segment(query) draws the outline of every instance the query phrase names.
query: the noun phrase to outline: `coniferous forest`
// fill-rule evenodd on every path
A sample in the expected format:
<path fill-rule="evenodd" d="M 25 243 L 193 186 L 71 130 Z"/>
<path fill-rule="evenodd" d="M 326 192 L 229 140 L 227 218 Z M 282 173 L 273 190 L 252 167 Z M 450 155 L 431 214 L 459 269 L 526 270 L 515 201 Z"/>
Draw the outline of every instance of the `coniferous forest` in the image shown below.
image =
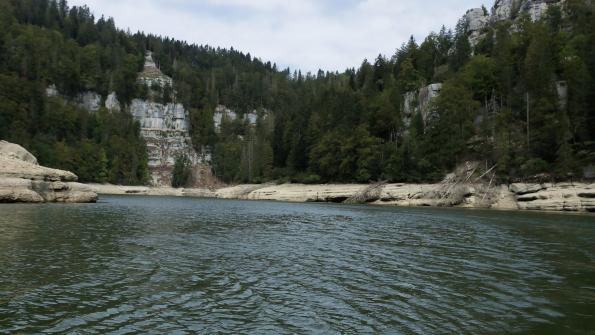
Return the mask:
<path fill-rule="evenodd" d="M 568 0 L 563 8 L 552 7 L 537 23 L 522 15 L 487 28 L 483 38 L 474 47 L 470 44 L 464 20 L 452 30 L 445 28 L 419 42 L 411 38 L 388 57 L 381 55 L 345 72 L 304 73 L 282 68 L 240 51 L 191 44 L 166 37 L 121 31 L 112 19 L 94 17 L 88 7 L 69 7 L 65 0 L 0 0 L 0 138 L 23 145 L 39 158 L 40 164 L 74 171 L 82 181 L 140 184 L 148 182 L 147 154 L 139 126 L 125 108 L 120 112 L 90 113 L 59 97 L 47 97 L 46 88 L 54 84 L 62 95 L 73 97 L 84 91 L 95 91 L 105 97 L 114 90 L 124 107 L 135 97 L 145 97 L 147 88 L 137 84 L 137 74 L 142 70 L 146 51 L 150 50 L 163 72 L 173 78 L 176 97 L 190 112 L 191 134 L 196 150 L 210 149 L 215 175 L 226 182 L 292 181 L 297 182 L 368 182 L 380 180 L 404 182 L 427 182 L 439 180 L 463 161 L 476 160 L 495 166 L 502 182 L 544 174 L 560 179 L 583 176 L 586 168 L 595 164 L 595 20 L 591 4 L 585 0 Z M 431 102 L 431 110 L 424 119 L 419 113 L 404 123 L 404 95 L 433 83 L 443 83 L 440 95 Z M 240 117 L 235 121 L 224 120 L 218 133 L 213 129 L 213 112 L 221 104 L 241 114 L 257 110 L 262 116 L 254 127 Z M 558 83 L 564 83 L 568 91 L 563 104 L 559 101 Z"/>

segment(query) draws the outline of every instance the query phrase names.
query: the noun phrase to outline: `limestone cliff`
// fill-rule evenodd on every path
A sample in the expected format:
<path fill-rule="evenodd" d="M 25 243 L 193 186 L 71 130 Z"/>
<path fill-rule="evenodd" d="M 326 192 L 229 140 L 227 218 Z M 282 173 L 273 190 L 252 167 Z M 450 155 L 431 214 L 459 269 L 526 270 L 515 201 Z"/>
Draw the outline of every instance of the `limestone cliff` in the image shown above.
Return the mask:
<path fill-rule="evenodd" d="M 174 102 L 164 103 L 155 102 L 151 97 L 159 94 L 153 91 L 153 87 L 173 87 L 174 83 L 171 78 L 162 73 L 154 61 L 151 52 L 147 52 L 143 71 L 139 75 L 138 80 L 141 85 L 146 85 L 149 89 L 149 100 L 134 99 L 129 108 L 131 114 L 140 122 L 141 132 L 147 143 L 147 149 L 149 157 L 149 167 L 152 178 L 152 186 L 170 186 L 172 173 L 176 158 L 181 155 L 186 155 L 193 165 L 195 186 L 203 186 L 209 183 L 209 179 L 213 179 L 209 172 L 205 175 L 206 168 L 210 163 L 210 156 L 206 152 L 200 155 L 194 150 L 189 131 L 189 114 L 182 104 L 176 102 L 175 90 L 171 97 Z"/>
<path fill-rule="evenodd" d="M 79 94 L 71 100 L 79 106 L 91 112 L 95 112 L 103 107 L 111 111 L 127 110 L 139 121 L 141 128 L 141 134 L 146 140 L 149 159 L 148 163 L 151 174 L 151 185 L 156 186 L 171 186 L 171 176 L 176 157 L 180 155 L 186 155 L 190 160 L 193 166 L 193 178 L 194 186 L 203 186 L 212 184 L 214 178 L 210 173 L 210 156 L 206 150 L 200 155 L 194 150 L 189 131 L 189 113 L 182 104 L 176 102 L 175 90 L 170 98 L 174 102 L 165 103 L 157 102 L 155 97 L 163 95 L 155 89 L 161 89 L 167 86 L 174 87 L 173 79 L 163 74 L 153 59 L 151 51 L 146 53 L 143 71 L 138 76 L 139 84 L 146 85 L 149 91 L 147 99 L 133 99 L 129 106 L 122 106 L 119 101 L 114 91 L 105 98 L 95 92 L 88 91 Z M 54 84 L 46 89 L 47 96 L 61 96 Z"/>
<path fill-rule="evenodd" d="M 0 203 L 13 202 L 95 202 L 98 195 L 85 185 L 77 183 L 77 176 L 70 172 L 39 166 L 35 157 L 21 146 L 0 140 Z"/>
<path fill-rule="evenodd" d="M 525 12 L 534 21 L 541 19 L 546 15 L 548 9 L 553 6 L 563 6 L 567 0 L 496 0 L 491 12 L 484 8 L 474 8 L 467 11 L 463 18 L 471 46 L 477 45 L 481 39 L 485 37 L 486 30 L 499 22 L 509 20 L 513 21 Z M 404 124 L 408 126 L 413 118 L 417 113 L 421 113 L 424 122 L 431 111 L 431 100 L 439 95 L 442 88 L 442 83 L 435 83 L 422 87 L 418 90 L 407 92 L 403 97 L 403 103 L 402 107 Z M 567 104 L 568 95 L 565 81 L 558 81 L 556 85 L 560 105 L 563 107 Z"/>
<path fill-rule="evenodd" d="M 527 14 L 533 21 L 537 21 L 545 16 L 549 8 L 553 6 L 563 6 L 566 0 L 496 0 L 490 14 L 485 8 L 478 8 L 470 9 L 465 15 L 463 19 L 466 24 L 466 28 L 472 45 L 475 46 L 481 39 L 484 35 L 485 29 L 498 23 L 504 21 L 509 20 L 513 21 L 522 14 Z"/>
<path fill-rule="evenodd" d="M 431 101 L 439 95 L 442 88 L 442 83 L 435 83 L 423 87 L 418 90 L 406 93 L 403 97 L 403 104 L 402 108 L 403 112 L 403 121 L 404 125 L 409 126 L 413 117 L 420 112 L 425 123 L 431 110 Z"/>
<path fill-rule="evenodd" d="M 218 132 L 220 131 L 221 125 L 224 120 L 230 121 L 234 121 L 238 119 L 239 115 L 234 111 L 220 104 L 215 110 L 213 117 L 213 122 L 215 131 Z M 243 120 L 254 127 L 256 125 L 259 118 L 259 114 L 257 110 L 253 110 L 252 112 L 244 113 Z M 270 111 L 264 110 L 262 114 L 262 117 L 269 115 Z"/>

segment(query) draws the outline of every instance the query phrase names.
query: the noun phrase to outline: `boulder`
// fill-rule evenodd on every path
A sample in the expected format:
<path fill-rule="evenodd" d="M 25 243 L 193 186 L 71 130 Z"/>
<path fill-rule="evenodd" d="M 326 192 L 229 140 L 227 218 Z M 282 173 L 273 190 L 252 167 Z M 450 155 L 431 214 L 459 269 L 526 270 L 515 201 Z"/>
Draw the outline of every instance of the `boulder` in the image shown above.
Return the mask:
<path fill-rule="evenodd" d="M 36 165 L 38 164 L 36 157 L 34 156 L 21 146 L 16 144 L 1 140 L 0 143 L 0 154 L 2 154 L 22 161 Z"/>
<path fill-rule="evenodd" d="M 0 145 L 0 203 L 25 202 L 35 203 L 44 202 L 97 202 L 97 194 L 85 185 L 77 183 L 77 176 L 69 171 L 48 168 L 38 165 L 36 158 L 21 146 L 1 140 Z"/>

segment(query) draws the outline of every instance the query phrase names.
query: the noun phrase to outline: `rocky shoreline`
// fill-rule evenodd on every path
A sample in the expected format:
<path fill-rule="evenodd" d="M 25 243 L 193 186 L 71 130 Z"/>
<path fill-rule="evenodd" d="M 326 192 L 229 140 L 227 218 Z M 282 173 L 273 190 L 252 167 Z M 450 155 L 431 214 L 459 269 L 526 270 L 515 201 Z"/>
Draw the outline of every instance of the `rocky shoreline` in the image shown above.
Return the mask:
<path fill-rule="evenodd" d="M 77 176 L 71 172 L 44 167 L 39 165 L 36 158 L 21 146 L 4 141 L 0 141 L 0 203 L 11 203 L 18 202 L 33 203 L 54 202 L 87 203 L 97 201 L 97 194 L 84 184 L 77 183 Z"/>
<path fill-rule="evenodd" d="M 334 184 L 320 185 L 286 184 L 240 185 L 213 190 L 205 189 L 183 189 L 104 185 L 92 184 L 87 186 L 99 194 L 122 195 L 171 196 L 229 199 L 301 202 L 366 203 L 377 205 L 385 205 L 409 207 L 438 207 L 485 208 L 503 210 L 523 210 L 569 212 L 595 212 L 595 184 L 583 183 L 555 183 L 502 185 L 488 188 L 482 184 L 447 185 L 442 184 Z"/>
<path fill-rule="evenodd" d="M 595 183 L 520 183 L 496 186 L 482 182 L 478 179 L 474 182 L 468 182 L 473 172 L 469 173 L 468 168 L 448 176 L 443 182 L 435 184 L 407 184 L 399 183 L 306 185 L 302 184 L 263 184 L 241 185 L 212 189 L 190 189 L 156 188 L 141 186 L 123 186 L 92 184 L 86 185 L 77 182 L 77 176 L 71 172 L 44 167 L 39 165 L 36 158 L 21 146 L 0 140 L 0 203 L 21 202 L 35 203 L 48 202 L 96 202 L 99 194 L 194 197 L 207 198 L 304 202 L 360 203 L 410 207 L 439 207 L 484 208 L 506 210 L 522 210 L 595 213 Z"/>

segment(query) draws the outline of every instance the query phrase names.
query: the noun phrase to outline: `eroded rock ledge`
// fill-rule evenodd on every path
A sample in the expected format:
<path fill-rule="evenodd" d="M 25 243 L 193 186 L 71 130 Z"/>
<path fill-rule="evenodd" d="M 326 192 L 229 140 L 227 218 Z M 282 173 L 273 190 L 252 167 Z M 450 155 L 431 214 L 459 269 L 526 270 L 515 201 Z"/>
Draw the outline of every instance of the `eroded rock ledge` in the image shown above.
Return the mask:
<path fill-rule="evenodd" d="M 241 185 L 214 190 L 202 189 L 180 189 L 118 186 L 108 185 L 90 185 L 94 191 L 104 194 L 162 196 L 180 196 L 210 198 L 299 202 L 368 203 L 376 205 L 411 206 L 477 208 L 486 208 L 506 210 L 528 210 L 582 212 L 595 212 L 595 184 L 582 183 L 534 184 L 517 184 L 488 187 L 484 184 L 466 184 L 453 187 L 442 184 L 379 184 L 373 185 L 349 184 L 305 185 L 301 184 L 265 185 Z"/>
<path fill-rule="evenodd" d="M 84 184 L 77 183 L 77 176 L 71 172 L 49 168 L 38 165 L 36 158 L 21 146 L 4 141 L 0 141 L 0 203 L 26 202 L 31 203 L 54 202 L 70 202 L 85 203 L 97 201 L 97 194 Z"/>

